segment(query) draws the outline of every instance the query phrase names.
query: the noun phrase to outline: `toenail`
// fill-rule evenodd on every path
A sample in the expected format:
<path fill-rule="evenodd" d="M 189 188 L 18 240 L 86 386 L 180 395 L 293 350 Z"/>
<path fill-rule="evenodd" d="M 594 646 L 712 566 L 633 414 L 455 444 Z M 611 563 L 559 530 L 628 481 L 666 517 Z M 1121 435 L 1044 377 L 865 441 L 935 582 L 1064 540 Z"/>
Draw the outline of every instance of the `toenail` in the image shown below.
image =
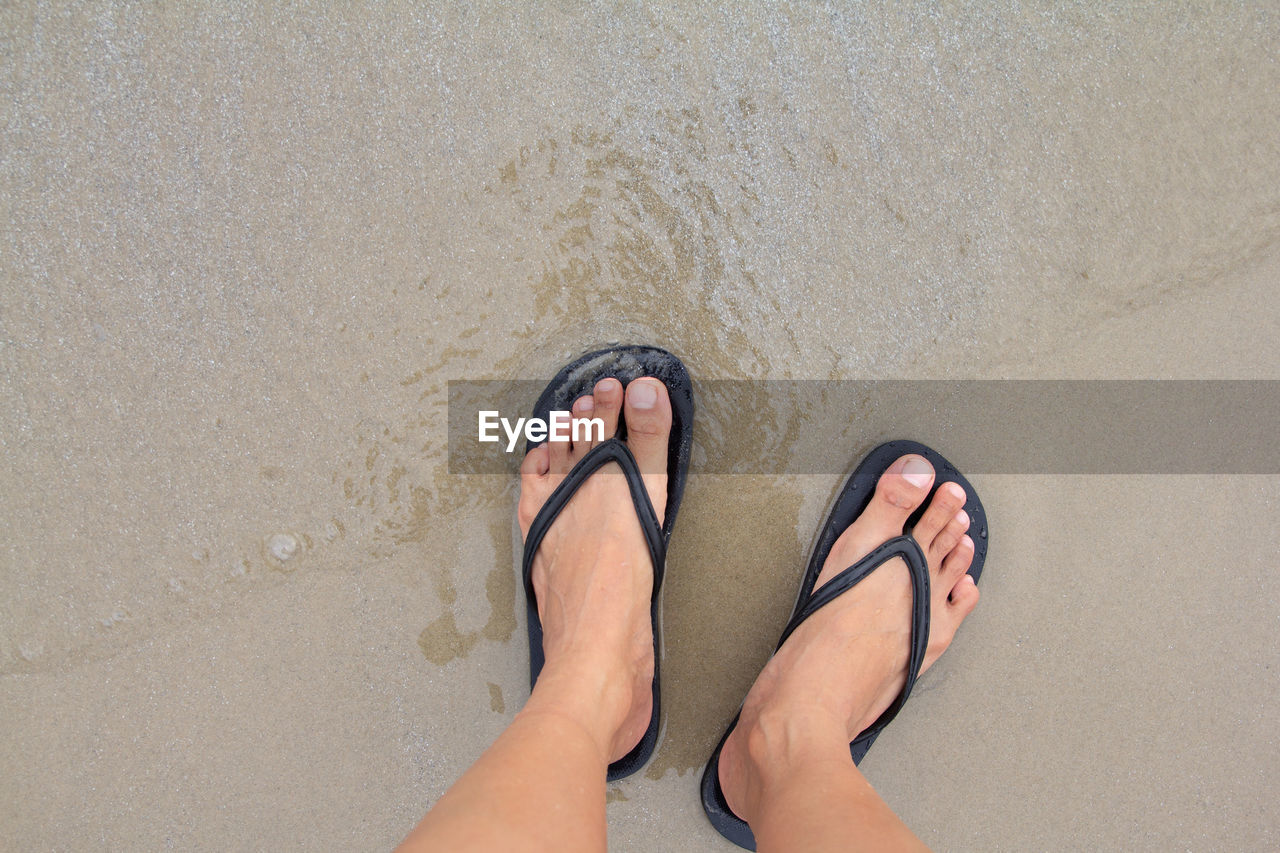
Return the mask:
<path fill-rule="evenodd" d="M 582 412 L 591 412 L 594 408 L 594 399 L 590 396 L 584 396 L 575 403 L 575 410 Z"/>
<path fill-rule="evenodd" d="M 593 391 L 598 394 L 603 394 L 610 393 L 614 390 L 618 382 L 615 378 L 610 377 L 599 380 Z"/>
<path fill-rule="evenodd" d="M 654 407 L 657 401 L 657 389 L 649 382 L 639 382 L 632 385 L 628 399 L 633 407 L 639 409 L 650 409 Z"/>
<path fill-rule="evenodd" d="M 917 457 L 907 459 L 902 470 L 902 478 L 914 486 L 921 488 L 928 486 L 933 473 L 931 466 L 924 459 Z"/>

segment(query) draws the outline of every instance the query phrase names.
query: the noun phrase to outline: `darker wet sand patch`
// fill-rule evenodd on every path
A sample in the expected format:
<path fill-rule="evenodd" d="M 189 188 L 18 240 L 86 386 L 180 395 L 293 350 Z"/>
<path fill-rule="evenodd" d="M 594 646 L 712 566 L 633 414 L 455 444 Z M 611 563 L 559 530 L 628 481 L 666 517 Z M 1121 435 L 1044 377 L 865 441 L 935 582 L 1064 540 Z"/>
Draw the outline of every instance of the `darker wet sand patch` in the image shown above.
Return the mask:
<path fill-rule="evenodd" d="M 665 735 L 645 775 L 657 779 L 673 768 L 680 774 L 701 766 L 770 653 L 792 605 L 804 553 L 796 534 L 796 519 L 803 495 L 794 478 L 748 475 L 719 476 L 699 475 L 691 476 L 668 560 L 663 602 L 664 647 L 662 669 Z"/>
<path fill-rule="evenodd" d="M 488 686 L 490 695 L 490 706 L 492 711 L 496 713 L 505 713 L 505 704 L 501 686 L 492 682 L 488 682 Z"/>

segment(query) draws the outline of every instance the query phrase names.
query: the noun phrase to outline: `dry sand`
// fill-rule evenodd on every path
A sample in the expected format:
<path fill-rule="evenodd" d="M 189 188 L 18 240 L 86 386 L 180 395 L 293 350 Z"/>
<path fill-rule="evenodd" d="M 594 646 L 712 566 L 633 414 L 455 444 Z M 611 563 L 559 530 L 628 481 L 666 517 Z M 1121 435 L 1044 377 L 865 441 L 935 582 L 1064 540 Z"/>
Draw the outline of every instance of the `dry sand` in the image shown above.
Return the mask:
<path fill-rule="evenodd" d="M 385 849 L 397 841 L 519 708 L 528 691 L 509 476 L 449 474 L 445 443 L 447 379 L 549 377 L 568 355 L 612 339 L 662 343 L 682 355 L 697 378 L 1280 378 L 1280 16 L 1272 4 L 1053 4 L 1002 11 L 993 4 L 699 7 L 546 4 L 274 10 L 255 3 L 179 4 L 172 8 L 16 3 L 0 8 L 0 590 L 0 847 L 11 849 Z M 1280 784 L 1276 475 L 1061 475 L 971 472 L 990 512 L 993 538 L 980 608 L 863 767 L 920 837 L 938 849 L 1276 849 Z M 806 549 L 841 473 L 779 476 L 694 472 L 671 556 L 665 599 L 665 738 L 648 770 L 609 789 L 614 850 L 729 850 L 705 821 L 695 792 L 700 767 L 783 624 Z M 910 433 L 946 451 L 948 437 L 923 419 Z"/>

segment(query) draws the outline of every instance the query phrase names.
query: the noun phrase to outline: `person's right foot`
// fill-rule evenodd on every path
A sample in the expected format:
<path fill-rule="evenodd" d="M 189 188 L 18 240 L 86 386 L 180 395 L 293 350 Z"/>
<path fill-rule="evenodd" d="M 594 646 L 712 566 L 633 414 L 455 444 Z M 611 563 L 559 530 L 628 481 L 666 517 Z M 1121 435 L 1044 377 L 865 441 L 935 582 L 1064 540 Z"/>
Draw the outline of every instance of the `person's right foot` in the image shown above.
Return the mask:
<path fill-rule="evenodd" d="M 746 697 L 738 724 L 725 743 L 719 759 L 719 779 L 730 809 L 749 822 L 770 773 L 783 769 L 801 750 L 829 745 L 828 739 L 818 743 L 814 739 L 839 734 L 847 745 L 889 707 L 905 685 L 910 635 L 911 582 L 904 561 L 895 557 L 801 624 L 765 666 Z M 975 607 L 980 593 L 967 571 L 975 549 L 966 532 L 969 520 L 962 508 L 967 496 L 955 482 L 941 485 L 912 533 L 927 558 L 931 590 L 929 643 L 921 670 L 927 669 L 949 645 L 959 624 Z M 909 455 L 896 460 L 881 477 L 869 506 L 837 540 L 818 578 L 815 589 L 889 539 L 902 534 L 905 521 L 927 496 L 935 473 L 924 457 Z"/>

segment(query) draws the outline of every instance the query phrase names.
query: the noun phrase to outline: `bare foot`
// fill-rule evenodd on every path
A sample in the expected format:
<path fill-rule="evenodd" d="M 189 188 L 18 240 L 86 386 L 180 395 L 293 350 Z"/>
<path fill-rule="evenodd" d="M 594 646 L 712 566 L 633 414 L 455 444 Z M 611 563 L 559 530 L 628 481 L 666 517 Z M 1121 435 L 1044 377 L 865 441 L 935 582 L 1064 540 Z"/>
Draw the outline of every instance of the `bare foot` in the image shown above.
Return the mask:
<path fill-rule="evenodd" d="M 723 747 L 719 762 L 719 778 L 727 802 L 734 812 L 749 823 L 771 774 L 814 743 L 814 737 L 838 734 L 846 744 L 877 720 L 903 689 L 907 675 L 912 589 L 906 565 L 895 557 L 801 624 L 764 667 L 744 702 L 740 720 Z M 942 484 L 912 533 L 927 558 L 931 588 L 929 643 L 921 670 L 927 669 L 949 645 L 960 623 L 975 607 L 980 593 L 967 571 L 975 552 L 972 540 L 965 534 L 970 520 L 962 510 L 966 497 L 959 484 Z M 881 477 L 869 506 L 837 540 L 820 574 L 815 589 L 884 542 L 903 533 L 905 521 L 927 496 L 935 473 L 924 457 L 909 455 L 896 460 Z"/>
<path fill-rule="evenodd" d="M 568 502 L 539 545 L 531 570 L 543 635 L 544 667 L 526 710 L 567 714 L 589 729 L 610 763 L 626 755 L 645 734 L 652 712 L 651 684 L 655 668 L 650 605 L 654 574 L 651 559 L 625 478 L 616 464 L 610 462 L 586 480 Z M 647 377 L 632 381 L 625 389 L 617 379 L 605 378 L 572 405 L 575 419 L 601 418 L 606 439 L 616 434 L 620 419 L 625 420 L 628 446 L 636 459 L 659 522 L 663 521 L 667 495 L 667 444 L 673 416 L 666 388 L 659 380 Z M 598 442 L 549 442 L 529 451 L 521 467 L 521 492 L 517 513 L 523 538 L 546 500 L 579 460 Z M 544 697 L 557 696 L 553 708 Z M 557 689 L 536 689 L 551 684 Z"/>

